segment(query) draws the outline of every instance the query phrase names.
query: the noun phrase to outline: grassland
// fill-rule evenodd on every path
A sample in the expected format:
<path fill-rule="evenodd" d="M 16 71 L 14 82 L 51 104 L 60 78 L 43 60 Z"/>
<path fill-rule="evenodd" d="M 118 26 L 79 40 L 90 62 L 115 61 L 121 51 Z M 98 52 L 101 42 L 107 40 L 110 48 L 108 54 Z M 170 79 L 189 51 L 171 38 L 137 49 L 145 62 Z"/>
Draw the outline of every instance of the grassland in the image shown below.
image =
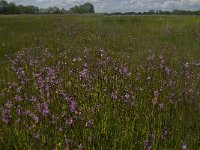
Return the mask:
<path fill-rule="evenodd" d="M 200 18 L 196 16 L 114 16 L 92 15 L 19 15 L 13 16 L 0 16 L 0 91 L 0 149 L 7 149 L 104 149 L 164 149 L 169 150 L 190 149 L 198 150 L 200 146 L 200 32 Z"/>

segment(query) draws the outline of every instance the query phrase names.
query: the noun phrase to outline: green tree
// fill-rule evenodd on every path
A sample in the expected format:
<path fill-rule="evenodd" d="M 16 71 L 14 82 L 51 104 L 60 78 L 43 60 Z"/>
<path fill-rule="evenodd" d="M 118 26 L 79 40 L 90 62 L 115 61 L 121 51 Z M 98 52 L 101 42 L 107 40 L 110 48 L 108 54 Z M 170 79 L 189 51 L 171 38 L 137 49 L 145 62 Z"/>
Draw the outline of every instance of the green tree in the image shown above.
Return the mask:
<path fill-rule="evenodd" d="M 11 14 L 16 14 L 17 12 L 17 8 L 15 4 L 15 3 L 12 2 L 8 4 L 8 13 Z"/>
<path fill-rule="evenodd" d="M 79 6 L 75 6 L 69 9 L 69 12 L 72 13 L 95 13 L 94 8 L 94 6 L 90 3 L 86 2 L 88 3 L 84 3 L 84 4 Z"/>
<path fill-rule="evenodd" d="M 78 7 L 77 5 L 69 9 L 69 12 L 72 13 L 80 13 L 79 9 L 79 5 Z"/>
<path fill-rule="evenodd" d="M 0 14 L 7 14 L 8 12 L 8 3 L 6 1 L 2 0 L 0 0 Z"/>
<path fill-rule="evenodd" d="M 79 6 L 80 12 L 81 13 L 94 13 L 95 11 L 94 12 L 94 7 L 90 2 L 89 4 L 88 2 L 84 4 Z"/>

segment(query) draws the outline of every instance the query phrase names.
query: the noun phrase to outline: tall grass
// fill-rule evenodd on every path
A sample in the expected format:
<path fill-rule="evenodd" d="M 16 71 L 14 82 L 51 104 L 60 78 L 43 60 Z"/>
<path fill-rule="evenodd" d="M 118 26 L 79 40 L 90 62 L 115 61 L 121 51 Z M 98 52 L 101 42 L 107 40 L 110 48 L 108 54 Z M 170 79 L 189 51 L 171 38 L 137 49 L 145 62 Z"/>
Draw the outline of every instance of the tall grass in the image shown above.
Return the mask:
<path fill-rule="evenodd" d="M 199 105 L 200 99 L 200 80 L 199 26 L 200 18 L 193 16 L 156 16 L 109 17 L 105 16 L 63 16 L 0 16 L 0 36 L 1 42 L 0 50 L 2 59 L 1 63 L 0 124 L 0 149 L 7 149 L 184 149 L 198 149 L 200 145 Z"/>

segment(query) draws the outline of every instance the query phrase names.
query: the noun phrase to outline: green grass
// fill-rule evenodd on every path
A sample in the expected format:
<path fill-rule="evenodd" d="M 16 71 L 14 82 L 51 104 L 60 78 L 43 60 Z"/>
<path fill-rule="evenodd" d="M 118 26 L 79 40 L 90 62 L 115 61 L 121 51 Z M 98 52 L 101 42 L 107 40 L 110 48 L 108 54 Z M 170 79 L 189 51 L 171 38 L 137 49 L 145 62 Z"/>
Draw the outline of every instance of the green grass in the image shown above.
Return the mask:
<path fill-rule="evenodd" d="M 70 49 L 79 50 L 85 47 L 92 49 L 97 49 L 100 47 L 107 49 L 111 49 L 117 52 L 121 53 L 121 51 L 126 52 L 132 52 L 133 54 L 140 51 L 145 51 L 149 49 L 160 51 L 164 49 L 167 51 L 174 47 L 178 57 L 180 56 L 188 57 L 186 56 L 194 57 L 194 59 L 199 59 L 199 55 L 197 55 L 199 51 L 200 33 L 200 20 L 198 16 L 126 16 L 128 17 L 120 16 L 92 16 L 80 16 L 72 15 L 74 16 L 58 15 L 47 16 L 0 16 L 0 24 L 1 56 L 21 50 L 22 48 L 42 46 L 51 49 Z"/>
<path fill-rule="evenodd" d="M 148 144 L 154 149 L 173 150 L 180 150 L 183 144 L 187 144 L 190 149 L 198 150 L 200 146 L 200 127 L 199 123 L 200 113 L 199 109 L 200 95 L 199 71 L 200 51 L 200 18 L 196 16 L 115 16 L 93 15 L 16 15 L 14 16 L 0 16 L 0 98 L 0 149 L 63 149 L 68 145 L 70 149 L 77 149 L 79 144 L 83 144 L 83 149 L 111 149 L 115 150 L 122 149 L 144 149 L 144 141 L 148 140 Z M 2 120 L 9 101 L 13 102 L 10 111 L 10 122 L 5 124 Z M 24 113 L 27 109 L 39 117 L 39 122 L 35 122 L 31 115 L 17 114 L 18 105 Z M 67 96 L 73 97 L 78 106 L 77 110 L 71 112 Z M 43 116 L 38 107 L 48 102 L 50 114 Z M 42 81 L 45 86 L 50 85 L 50 97 L 45 94 L 49 91 L 40 87 Z M 65 125 L 66 120 L 70 117 L 74 119 L 75 123 L 71 125 Z M 84 68 L 91 77 L 85 79 L 80 76 L 84 72 Z M 58 117 L 56 124 L 51 124 L 51 118 L 53 114 Z M 103 57 L 98 57 L 98 49 L 103 49 Z M 112 93 L 118 94 L 117 101 L 111 97 Z M 82 61 L 74 62 L 74 57 L 80 57 Z M 41 133 L 39 139 L 33 137 L 37 132 Z M 27 100 L 36 97 L 37 101 L 33 103 Z M 86 124 L 92 119 L 93 124 L 88 128 Z M 130 95 L 129 102 L 124 98 L 126 94 Z M 19 96 L 23 99 L 17 102 L 15 96 Z M 98 110 L 98 102 L 102 103 L 102 108 Z M 126 66 L 131 75 L 127 75 Z M 89 52 L 82 52 L 86 47 Z M 61 117 L 64 111 L 67 116 Z M 18 123 L 19 116 L 23 120 Z M 103 60 L 103 67 L 99 64 Z M 111 59 L 106 61 L 106 56 Z M 62 126 L 63 131 L 59 131 Z M 29 64 L 33 61 L 34 65 Z M 88 66 L 84 66 L 87 62 Z"/>

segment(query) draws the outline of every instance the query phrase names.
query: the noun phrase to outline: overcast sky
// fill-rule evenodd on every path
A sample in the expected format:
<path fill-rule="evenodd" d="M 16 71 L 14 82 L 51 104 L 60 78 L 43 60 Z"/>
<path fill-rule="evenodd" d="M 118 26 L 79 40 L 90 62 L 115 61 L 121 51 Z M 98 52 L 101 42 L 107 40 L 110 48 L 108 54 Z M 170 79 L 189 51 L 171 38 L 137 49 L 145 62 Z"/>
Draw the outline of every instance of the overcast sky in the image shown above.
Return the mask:
<path fill-rule="evenodd" d="M 40 8 L 46 8 L 50 6 L 56 6 L 60 8 L 63 8 L 68 9 L 76 5 L 78 5 L 82 4 L 86 2 L 89 2 L 93 4 L 96 12 L 114 12 L 119 11 L 124 12 L 129 11 L 133 11 L 137 12 L 142 11 L 147 11 L 151 9 L 171 10 L 177 9 L 194 10 L 199 10 L 200 8 L 200 0 L 6 0 L 9 2 L 13 2 L 17 4 L 17 5 L 21 4 L 26 5 L 32 5 L 37 6 Z"/>

